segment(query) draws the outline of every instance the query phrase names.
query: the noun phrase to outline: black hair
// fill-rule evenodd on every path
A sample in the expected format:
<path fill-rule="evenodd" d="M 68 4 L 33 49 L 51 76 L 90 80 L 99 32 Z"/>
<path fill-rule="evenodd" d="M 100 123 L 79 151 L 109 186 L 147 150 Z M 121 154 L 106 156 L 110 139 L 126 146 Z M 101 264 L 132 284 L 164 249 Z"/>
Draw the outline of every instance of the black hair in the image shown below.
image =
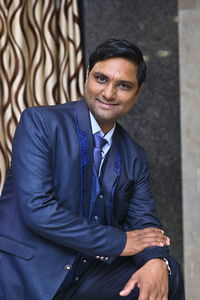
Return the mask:
<path fill-rule="evenodd" d="M 91 71 L 94 66 L 97 62 L 105 60 L 111 58 L 119 57 L 124 58 L 131 61 L 135 64 L 136 64 L 138 68 L 137 77 L 139 88 L 145 80 L 146 78 L 146 64 L 144 60 L 143 55 L 140 49 L 139 48 L 128 41 L 123 39 L 108 39 L 99 45 L 91 54 L 89 58 L 89 72 Z"/>

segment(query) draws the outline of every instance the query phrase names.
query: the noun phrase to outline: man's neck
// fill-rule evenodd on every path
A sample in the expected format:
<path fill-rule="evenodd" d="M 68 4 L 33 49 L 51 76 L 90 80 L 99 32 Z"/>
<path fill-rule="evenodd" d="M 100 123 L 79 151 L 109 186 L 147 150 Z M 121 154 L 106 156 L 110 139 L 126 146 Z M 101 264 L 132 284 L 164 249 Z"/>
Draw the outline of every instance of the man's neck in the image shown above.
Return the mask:
<path fill-rule="evenodd" d="M 105 135 L 115 127 L 116 123 L 110 124 L 99 124 L 99 123 L 91 112 L 92 111 L 89 111 L 90 115 L 91 123 L 93 124 L 92 126 L 93 130 L 95 126 L 95 132 L 99 131 L 101 130 L 104 134 Z M 97 129 L 98 127 L 98 131 Z"/>

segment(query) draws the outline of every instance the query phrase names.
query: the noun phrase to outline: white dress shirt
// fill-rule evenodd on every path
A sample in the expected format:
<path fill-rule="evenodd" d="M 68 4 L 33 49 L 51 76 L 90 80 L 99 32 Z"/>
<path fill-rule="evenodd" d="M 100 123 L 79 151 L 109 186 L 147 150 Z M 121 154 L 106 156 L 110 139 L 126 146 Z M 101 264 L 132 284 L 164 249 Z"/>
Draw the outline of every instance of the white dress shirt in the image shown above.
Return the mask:
<path fill-rule="evenodd" d="M 112 144 L 112 141 L 113 135 L 116 125 L 113 126 L 110 131 L 106 134 L 104 134 L 95 118 L 94 117 L 91 112 L 89 112 L 91 124 L 92 130 L 92 134 L 98 133 L 99 135 L 105 139 L 106 139 L 107 143 L 102 147 L 102 158 L 99 170 L 99 174 L 100 174 L 101 168 L 106 155 L 110 148 Z"/>

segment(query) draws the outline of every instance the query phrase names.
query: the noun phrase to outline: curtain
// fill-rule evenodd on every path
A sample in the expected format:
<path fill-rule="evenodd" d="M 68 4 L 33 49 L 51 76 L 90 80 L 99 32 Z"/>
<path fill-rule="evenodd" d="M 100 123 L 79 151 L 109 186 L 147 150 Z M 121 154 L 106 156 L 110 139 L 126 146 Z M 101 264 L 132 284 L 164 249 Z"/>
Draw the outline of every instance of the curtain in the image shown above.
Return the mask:
<path fill-rule="evenodd" d="M 81 46 L 77 1 L 73 0 L 1 0 L 0 3 L 0 190 L 1 190 L 9 165 L 12 148 L 12 139 L 22 111 L 27 107 L 37 105 L 50 105 L 62 103 L 79 99 L 83 94 L 83 60 Z"/>

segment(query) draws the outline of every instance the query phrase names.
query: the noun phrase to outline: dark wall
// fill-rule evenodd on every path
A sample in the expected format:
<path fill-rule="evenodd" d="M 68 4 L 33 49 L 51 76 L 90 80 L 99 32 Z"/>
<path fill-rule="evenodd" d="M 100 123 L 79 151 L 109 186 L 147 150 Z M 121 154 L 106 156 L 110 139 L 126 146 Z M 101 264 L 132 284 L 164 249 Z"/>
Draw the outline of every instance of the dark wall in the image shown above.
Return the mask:
<path fill-rule="evenodd" d="M 108 0 L 85 0 L 79 1 L 80 7 L 84 50 L 85 52 L 85 63 L 87 64 L 88 58 L 88 54 L 97 45 L 102 41 L 110 37 L 117 38 L 124 38 L 138 45 L 142 50 L 147 60 L 148 70 L 148 77 L 138 102 L 132 111 L 121 120 L 121 124 L 127 129 L 131 136 L 135 138 L 147 151 L 149 155 L 151 173 L 152 191 L 156 201 L 157 213 L 172 240 L 171 250 L 171 254 L 175 257 L 182 263 L 183 256 L 182 241 L 182 217 L 181 194 L 180 149 L 180 121 L 179 116 L 180 112 L 179 93 L 178 64 L 178 35 L 177 12 L 177 0 Z"/>

